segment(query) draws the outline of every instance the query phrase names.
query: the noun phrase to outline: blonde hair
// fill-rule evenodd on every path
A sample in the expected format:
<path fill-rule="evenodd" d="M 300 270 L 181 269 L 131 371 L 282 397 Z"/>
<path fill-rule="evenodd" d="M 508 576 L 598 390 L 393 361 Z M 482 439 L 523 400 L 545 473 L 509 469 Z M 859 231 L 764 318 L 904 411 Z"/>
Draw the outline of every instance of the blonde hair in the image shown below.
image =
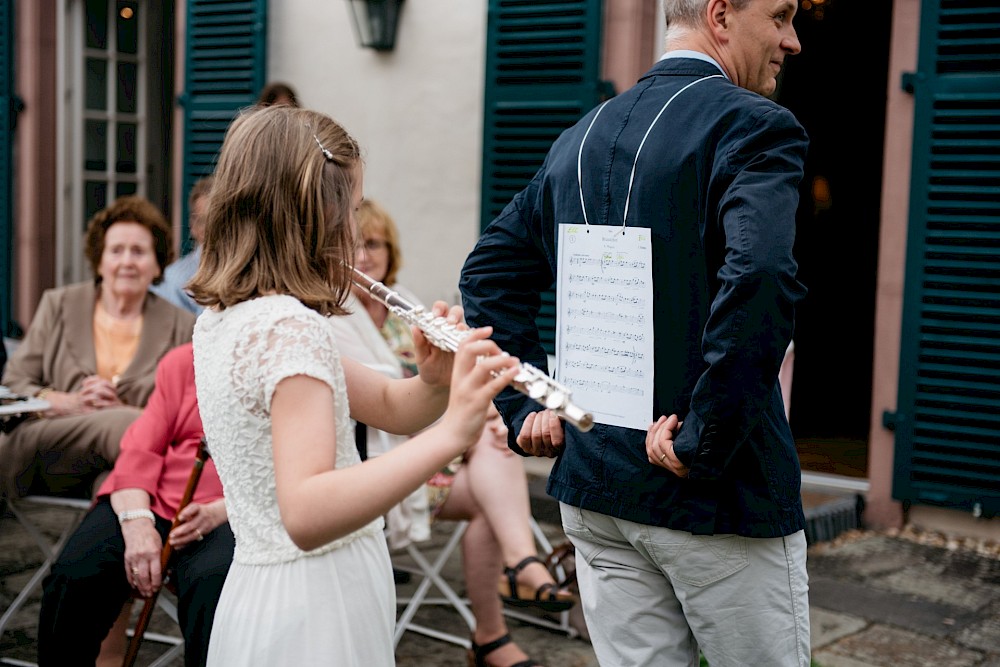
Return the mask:
<path fill-rule="evenodd" d="M 382 281 L 387 287 L 396 284 L 396 277 L 402 266 L 402 257 L 400 246 L 398 229 L 393 219 L 385 209 L 373 200 L 365 199 L 357 212 L 358 230 L 362 238 L 372 233 L 379 233 L 384 237 L 387 244 L 388 256 L 388 265 L 386 274 Z"/>
<path fill-rule="evenodd" d="M 353 261 L 354 236 L 351 223 L 352 194 L 359 180 L 361 161 L 359 145 L 339 124 L 319 112 L 282 105 L 248 108 L 230 125 L 219 155 L 207 214 L 204 246 L 200 267 L 188 286 L 198 304 L 220 310 L 268 293 L 289 294 L 323 315 L 344 314 L 342 304 L 350 287 L 349 271 Z"/>

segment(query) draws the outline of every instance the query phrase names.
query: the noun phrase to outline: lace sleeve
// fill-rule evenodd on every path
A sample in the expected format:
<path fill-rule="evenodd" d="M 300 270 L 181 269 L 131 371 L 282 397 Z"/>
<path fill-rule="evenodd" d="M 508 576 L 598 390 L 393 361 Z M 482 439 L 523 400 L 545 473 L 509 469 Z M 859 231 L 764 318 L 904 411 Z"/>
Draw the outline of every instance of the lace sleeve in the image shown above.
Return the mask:
<path fill-rule="evenodd" d="M 342 373 L 334 337 L 330 328 L 319 315 L 296 314 L 278 319 L 268 329 L 251 333 L 236 350 L 236 362 L 233 367 L 235 385 L 241 385 L 240 379 L 249 380 L 249 385 L 258 387 L 257 391 L 248 393 L 259 397 L 260 404 L 244 406 L 261 416 L 269 416 L 271 401 L 276 387 L 281 380 L 298 375 L 308 376 L 326 383 L 336 394 L 337 374 Z"/>

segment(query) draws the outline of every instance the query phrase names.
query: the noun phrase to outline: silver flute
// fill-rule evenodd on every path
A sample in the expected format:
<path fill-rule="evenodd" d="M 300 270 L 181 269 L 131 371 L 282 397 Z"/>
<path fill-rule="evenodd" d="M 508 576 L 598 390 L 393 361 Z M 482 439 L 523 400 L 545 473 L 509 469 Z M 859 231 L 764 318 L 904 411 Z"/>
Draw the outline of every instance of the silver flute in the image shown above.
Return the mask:
<path fill-rule="evenodd" d="M 468 331 L 459 328 L 442 317 L 436 317 L 426 311 L 422 305 L 411 303 L 397 292 L 357 269 L 353 269 L 353 283 L 367 292 L 405 322 L 420 329 L 431 344 L 445 351 L 456 352 L 460 343 L 469 335 Z M 571 390 L 562 385 L 534 366 L 522 362 L 511 386 L 549 409 L 582 432 L 588 432 L 593 427 L 593 416 L 571 402 Z"/>

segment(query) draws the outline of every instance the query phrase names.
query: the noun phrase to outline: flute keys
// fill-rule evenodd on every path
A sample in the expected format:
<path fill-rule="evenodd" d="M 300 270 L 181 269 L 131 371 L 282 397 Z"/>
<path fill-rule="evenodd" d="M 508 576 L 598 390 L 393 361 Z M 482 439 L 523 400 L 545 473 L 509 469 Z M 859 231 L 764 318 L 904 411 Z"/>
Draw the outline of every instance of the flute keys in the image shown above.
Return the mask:
<path fill-rule="evenodd" d="M 554 390 L 548 394 L 545 398 L 544 404 L 546 408 L 554 410 L 561 408 L 566 404 L 568 397 L 562 391 Z"/>
<path fill-rule="evenodd" d="M 532 382 L 525 382 L 525 385 L 528 391 L 528 396 L 537 401 L 542 402 L 541 399 L 545 398 L 548 391 L 547 386 L 541 382 L 534 381 Z"/>

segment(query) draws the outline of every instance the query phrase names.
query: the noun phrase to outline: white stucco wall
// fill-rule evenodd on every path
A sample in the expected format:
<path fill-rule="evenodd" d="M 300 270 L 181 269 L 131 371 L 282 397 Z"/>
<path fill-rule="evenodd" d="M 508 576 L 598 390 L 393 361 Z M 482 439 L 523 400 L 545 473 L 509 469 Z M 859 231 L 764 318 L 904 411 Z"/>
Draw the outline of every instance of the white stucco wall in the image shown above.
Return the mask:
<path fill-rule="evenodd" d="M 395 51 L 385 54 L 357 46 L 346 0 L 278 0 L 270 3 L 268 30 L 268 79 L 289 82 L 298 92 L 302 105 L 325 112 L 341 122 L 362 145 L 366 160 L 365 195 L 382 203 L 396 220 L 401 232 L 405 263 L 399 280 L 427 302 L 440 298 L 453 302 L 457 297 L 457 282 L 462 263 L 478 238 L 485 52 L 486 0 L 409 0 L 403 4 Z"/>

